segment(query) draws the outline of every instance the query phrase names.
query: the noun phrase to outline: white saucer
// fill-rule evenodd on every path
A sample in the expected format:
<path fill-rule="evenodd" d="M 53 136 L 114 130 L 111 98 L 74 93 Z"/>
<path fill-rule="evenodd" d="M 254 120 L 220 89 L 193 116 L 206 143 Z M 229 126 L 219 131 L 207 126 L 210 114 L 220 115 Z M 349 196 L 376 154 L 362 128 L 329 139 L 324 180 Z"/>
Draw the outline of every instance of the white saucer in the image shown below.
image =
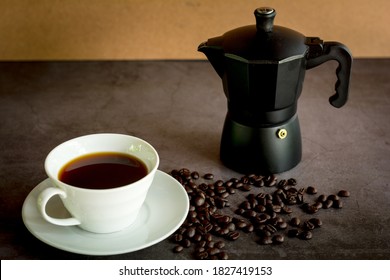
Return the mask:
<path fill-rule="evenodd" d="M 42 182 L 32 190 L 25 200 L 22 210 L 22 215 L 23 221 L 29 231 L 40 240 L 54 247 L 70 252 L 88 255 L 110 255 L 126 253 L 136 251 L 153 245 L 165 239 L 173 233 L 184 221 L 187 215 L 189 207 L 189 202 L 187 194 L 181 184 L 169 175 L 161 171 L 157 170 L 155 177 L 144 204 L 136 221 L 129 227 L 119 232 L 107 234 L 96 234 L 85 231 L 76 226 L 56 226 L 45 221 L 41 216 L 37 209 L 36 203 L 37 197 L 42 190 L 50 186 L 51 182 L 47 179 Z M 53 217 L 66 217 L 68 213 L 58 196 L 54 196 L 49 202 L 47 206 L 47 210 Z"/>

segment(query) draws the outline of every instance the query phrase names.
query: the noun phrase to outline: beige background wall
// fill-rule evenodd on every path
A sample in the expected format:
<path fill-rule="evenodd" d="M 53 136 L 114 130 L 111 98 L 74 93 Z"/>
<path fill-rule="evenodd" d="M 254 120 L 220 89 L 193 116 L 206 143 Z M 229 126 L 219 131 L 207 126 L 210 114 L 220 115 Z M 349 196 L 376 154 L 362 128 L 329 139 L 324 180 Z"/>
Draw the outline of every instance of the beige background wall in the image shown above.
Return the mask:
<path fill-rule="evenodd" d="M 262 6 L 271 6 L 277 10 L 275 24 L 284 26 L 297 30 L 307 36 L 318 36 L 327 41 L 338 41 L 347 45 L 355 57 L 390 57 L 390 14 L 390 0 L 384 0 L 267 0 L 91 0 L 0 0 L 0 60 L 58 60 L 101 59 L 191 59 L 204 58 L 203 54 L 196 52 L 198 44 L 211 37 L 218 36 L 233 28 L 255 23 L 253 12 L 255 8 Z"/>

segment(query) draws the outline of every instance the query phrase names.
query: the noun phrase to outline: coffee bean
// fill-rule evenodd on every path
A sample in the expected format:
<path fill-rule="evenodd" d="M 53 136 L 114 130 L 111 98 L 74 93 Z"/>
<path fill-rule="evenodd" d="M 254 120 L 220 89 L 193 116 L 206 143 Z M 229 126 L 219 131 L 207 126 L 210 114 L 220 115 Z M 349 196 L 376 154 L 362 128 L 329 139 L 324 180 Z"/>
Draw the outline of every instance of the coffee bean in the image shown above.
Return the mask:
<path fill-rule="evenodd" d="M 251 185 L 247 184 L 244 184 L 241 188 L 240 186 L 240 190 L 247 192 L 251 190 L 252 189 Z"/>
<path fill-rule="evenodd" d="M 282 211 L 282 207 L 279 205 L 273 205 L 272 207 L 272 211 L 276 213 L 280 213 Z"/>
<path fill-rule="evenodd" d="M 218 225 L 216 224 L 214 224 L 213 227 L 212 231 L 210 232 L 216 235 L 219 235 L 222 228 Z"/>
<path fill-rule="evenodd" d="M 320 209 L 324 206 L 323 205 L 322 203 L 317 201 L 318 202 L 315 202 L 312 206 L 318 209 Z"/>
<path fill-rule="evenodd" d="M 291 217 L 290 224 L 290 225 L 294 227 L 298 227 L 299 226 L 301 222 L 299 218 L 297 217 L 293 217 L 292 219 Z"/>
<path fill-rule="evenodd" d="M 184 248 L 183 246 L 178 245 L 174 247 L 173 251 L 176 253 L 182 252 Z"/>
<path fill-rule="evenodd" d="M 237 229 L 242 229 L 248 226 L 248 225 L 245 221 L 241 220 L 243 221 L 236 221 L 235 224 Z"/>
<path fill-rule="evenodd" d="M 183 240 L 183 235 L 178 233 L 177 233 L 173 235 L 173 239 L 172 240 L 177 243 Z"/>
<path fill-rule="evenodd" d="M 214 233 L 218 236 L 224 236 L 228 234 L 229 233 L 229 229 L 225 228 L 221 228 L 218 232 Z"/>
<path fill-rule="evenodd" d="M 186 229 L 185 227 L 181 226 L 176 232 L 177 234 L 181 234 L 181 235 L 185 233 Z"/>
<path fill-rule="evenodd" d="M 330 195 L 329 195 L 327 199 L 329 200 L 336 201 L 340 199 L 338 195 L 332 194 Z"/>
<path fill-rule="evenodd" d="M 219 249 L 215 247 L 208 249 L 207 251 L 209 255 L 209 256 L 213 256 L 218 254 L 220 253 L 220 249 Z"/>
<path fill-rule="evenodd" d="M 263 205 L 265 205 L 267 200 L 266 195 L 264 193 L 260 193 L 256 195 L 256 198 L 258 202 L 258 204 Z"/>
<path fill-rule="evenodd" d="M 195 211 L 189 211 L 187 217 L 188 218 L 196 218 L 197 216 L 197 212 Z"/>
<path fill-rule="evenodd" d="M 287 202 L 285 202 L 289 205 L 293 205 L 297 204 L 297 200 L 296 196 L 290 196 L 287 198 Z"/>
<path fill-rule="evenodd" d="M 252 210 L 246 210 L 243 215 L 245 217 L 249 218 L 253 218 L 257 216 L 258 215 L 256 211 Z"/>
<path fill-rule="evenodd" d="M 218 258 L 221 260 L 228 260 L 228 256 L 227 252 L 222 251 L 222 253 L 221 251 L 218 255 Z"/>
<path fill-rule="evenodd" d="M 274 191 L 273 195 L 280 195 L 284 194 L 284 190 L 282 189 L 276 189 L 278 190 Z"/>
<path fill-rule="evenodd" d="M 226 191 L 226 192 L 219 194 L 219 195 L 222 199 L 226 199 L 230 194 L 230 193 Z M 226 201 L 225 206 L 228 206 L 228 202 L 227 203 Z"/>
<path fill-rule="evenodd" d="M 245 227 L 246 225 L 247 227 L 247 223 L 246 220 L 235 217 L 233 217 L 232 222 L 234 222 L 237 228 L 241 229 Z"/>
<path fill-rule="evenodd" d="M 221 180 L 216 180 L 218 181 L 214 182 L 214 186 L 216 187 L 220 187 L 224 186 L 224 182 Z"/>
<path fill-rule="evenodd" d="M 205 234 L 203 238 L 204 238 L 205 241 L 209 243 L 210 242 L 214 239 L 213 238 L 211 234 L 210 233 L 206 233 L 208 234 Z"/>
<path fill-rule="evenodd" d="M 340 200 L 334 200 L 333 203 L 332 207 L 338 209 L 342 208 L 343 206 L 343 202 Z"/>
<path fill-rule="evenodd" d="M 225 187 L 221 185 L 222 186 L 217 186 L 215 189 L 215 190 L 217 194 L 222 194 L 227 192 L 225 191 L 227 191 Z"/>
<path fill-rule="evenodd" d="M 265 229 L 258 229 L 256 232 L 257 235 L 261 237 L 267 237 L 265 236 L 269 237 L 272 236 L 272 233 L 269 231 Z"/>
<path fill-rule="evenodd" d="M 205 247 L 208 248 L 214 248 L 215 244 L 216 243 L 212 241 L 208 241 L 210 242 L 207 242 Z"/>
<path fill-rule="evenodd" d="M 176 176 L 180 176 L 179 171 L 177 169 L 173 169 L 170 173 L 171 175 L 175 177 Z"/>
<path fill-rule="evenodd" d="M 198 251 L 200 249 L 202 248 L 203 249 L 206 245 L 207 242 L 204 240 L 202 240 L 198 242 L 196 246 Z"/>
<path fill-rule="evenodd" d="M 216 248 L 221 249 L 225 247 L 225 242 L 221 241 L 219 241 L 215 243 L 214 246 Z"/>
<path fill-rule="evenodd" d="M 219 197 L 216 197 L 215 200 L 215 206 L 220 209 L 221 209 L 227 206 L 227 200 Z"/>
<path fill-rule="evenodd" d="M 243 202 L 238 206 L 242 209 L 247 210 L 252 209 L 251 205 L 249 201 L 245 201 Z"/>
<path fill-rule="evenodd" d="M 276 216 L 274 217 L 269 220 L 269 224 L 274 225 L 272 226 L 276 226 L 279 222 L 280 223 L 284 222 L 284 219 L 280 216 Z"/>
<path fill-rule="evenodd" d="M 240 181 L 244 184 L 248 184 L 250 179 L 248 176 L 244 176 L 240 178 Z"/>
<path fill-rule="evenodd" d="M 341 190 L 338 192 L 338 196 L 343 197 L 349 197 L 350 196 L 350 192 L 346 190 Z"/>
<path fill-rule="evenodd" d="M 187 194 L 189 195 L 193 193 L 193 189 L 192 189 L 188 186 L 186 184 L 185 189 Z"/>
<path fill-rule="evenodd" d="M 231 222 L 231 217 L 223 215 L 214 215 L 213 218 L 220 224 L 225 224 Z"/>
<path fill-rule="evenodd" d="M 211 173 L 207 173 L 202 177 L 207 180 L 212 180 L 214 177 L 215 176 Z"/>
<path fill-rule="evenodd" d="M 265 229 L 271 233 L 275 233 L 277 230 L 278 229 L 274 226 L 270 224 L 267 224 L 265 227 Z"/>
<path fill-rule="evenodd" d="M 318 218 L 312 218 L 308 221 L 315 226 L 317 228 L 322 226 L 322 221 Z"/>
<path fill-rule="evenodd" d="M 255 186 L 260 188 L 265 186 L 264 180 L 261 178 L 257 178 L 254 183 L 254 187 Z"/>
<path fill-rule="evenodd" d="M 199 183 L 198 188 L 203 191 L 207 191 L 209 188 L 207 184 L 203 183 L 201 184 L 200 185 Z"/>
<path fill-rule="evenodd" d="M 234 223 L 232 222 L 231 222 L 227 224 L 226 227 L 229 231 L 233 231 L 236 230 L 236 227 Z"/>
<path fill-rule="evenodd" d="M 228 233 L 226 238 L 232 241 L 233 241 L 237 240 L 240 236 L 240 233 L 236 231 L 233 231 Z"/>
<path fill-rule="evenodd" d="M 276 244 L 280 244 L 284 242 L 284 236 L 279 234 L 277 234 L 273 236 L 272 239 L 273 243 Z"/>
<path fill-rule="evenodd" d="M 277 181 L 277 177 L 274 175 L 270 175 L 266 180 L 266 186 L 271 187 L 276 185 Z"/>
<path fill-rule="evenodd" d="M 260 224 L 264 223 L 269 219 L 271 218 L 270 215 L 269 215 L 265 213 L 262 213 L 258 215 L 256 221 L 257 222 Z"/>
<path fill-rule="evenodd" d="M 333 201 L 331 200 L 326 200 L 323 204 L 323 209 L 327 209 L 331 207 L 332 207 L 333 203 Z"/>
<path fill-rule="evenodd" d="M 183 239 L 181 242 L 182 246 L 186 248 L 189 248 L 191 245 L 191 241 L 188 239 Z"/>
<path fill-rule="evenodd" d="M 308 188 L 307 186 L 306 193 L 311 194 L 316 194 L 317 193 L 317 189 L 315 187 L 311 186 L 309 186 Z"/>
<path fill-rule="evenodd" d="M 206 251 L 206 249 L 204 245 L 203 245 L 203 241 L 199 243 L 196 247 L 194 251 L 196 253 L 198 253 Z M 202 244 L 203 246 L 199 246 L 199 244 Z"/>
<path fill-rule="evenodd" d="M 199 223 L 199 219 L 190 217 L 187 218 L 188 226 L 195 224 L 198 224 Z"/>
<path fill-rule="evenodd" d="M 307 222 L 304 222 L 303 227 L 307 230 L 312 230 L 316 227 L 309 221 L 305 221 Z"/>
<path fill-rule="evenodd" d="M 287 223 L 283 221 L 284 222 L 280 222 L 277 224 L 277 228 L 280 229 L 285 229 L 289 226 L 288 225 Z"/>
<path fill-rule="evenodd" d="M 206 189 L 206 194 L 210 197 L 214 197 L 216 195 L 214 191 L 215 190 L 208 189 L 207 191 Z"/>
<path fill-rule="evenodd" d="M 324 203 L 327 199 L 326 195 L 323 194 L 319 196 L 316 201 L 322 203 Z"/>
<path fill-rule="evenodd" d="M 265 215 L 266 215 L 268 220 L 273 219 L 277 217 L 277 213 L 273 212 L 268 212 L 270 213 L 265 213 Z"/>
<path fill-rule="evenodd" d="M 258 205 L 255 207 L 255 211 L 259 213 L 263 213 L 267 210 L 265 206 L 263 205 Z"/>
<path fill-rule="evenodd" d="M 304 202 L 303 195 L 299 193 L 298 193 L 296 197 L 297 203 L 298 204 L 302 204 Z"/>
<path fill-rule="evenodd" d="M 195 206 L 199 206 L 197 207 L 204 205 L 205 201 L 206 201 L 204 197 L 198 196 L 196 198 L 195 196 L 194 202 Z"/>
<path fill-rule="evenodd" d="M 294 186 L 298 184 L 297 183 L 296 179 L 292 178 L 291 178 L 287 180 L 287 184 L 290 185 Z"/>
<path fill-rule="evenodd" d="M 319 207 L 318 209 L 315 205 L 309 205 L 306 210 L 307 213 L 310 214 L 314 214 L 318 212 L 319 211 Z"/>
<path fill-rule="evenodd" d="M 198 172 L 195 171 L 191 173 L 191 177 L 194 179 L 199 179 L 200 176 Z"/>
<path fill-rule="evenodd" d="M 285 205 L 282 209 L 282 212 L 286 214 L 291 214 L 293 211 L 290 207 L 286 206 Z"/>
<path fill-rule="evenodd" d="M 282 188 L 287 185 L 287 180 L 285 179 L 283 179 L 279 181 L 277 186 L 280 188 Z"/>
<path fill-rule="evenodd" d="M 204 226 L 205 231 L 208 232 L 212 230 L 213 226 L 208 220 L 206 220 L 206 224 Z"/>
<path fill-rule="evenodd" d="M 243 229 L 244 232 L 249 233 L 254 231 L 254 227 L 253 224 L 250 224 L 245 227 Z"/>
<path fill-rule="evenodd" d="M 234 182 L 232 180 L 228 180 L 230 181 L 227 181 L 224 183 L 225 187 L 230 188 L 233 186 Z"/>
<path fill-rule="evenodd" d="M 286 194 L 289 196 L 294 196 L 298 194 L 298 190 L 294 187 L 290 187 L 290 188 L 286 190 Z"/>
<path fill-rule="evenodd" d="M 262 237 L 259 241 L 259 244 L 264 245 L 268 245 L 273 243 L 272 237 L 270 236 L 266 236 Z"/>
<path fill-rule="evenodd" d="M 258 202 L 256 198 L 252 193 L 247 199 L 247 200 L 249 203 L 252 209 L 256 207 L 258 204 Z"/>
<path fill-rule="evenodd" d="M 202 235 L 200 234 L 195 234 L 192 238 L 193 241 L 196 242 L 200 242 L 202 239 Z"/>
<path fill-rule="evenodd" d="M 179 175 L 180 173 L 181 178 L 188 180 L 191 179 L 191 171 L 190 173 L 189 169 L 185 168 L 183 168 L 179 170 Z"/>
<path fill-rule="evenodd" d="M 232 187 L 228 187 L 228 193 L 231 194 L 235 194 L 236 192 L 236 190 Z"/>
<path fill-rule="evenodd" d="M 302 231 L 301 234 L 300 232 L 298 237 L 303 240 L 307 240 L 312 239 L 313 234 L 312 233 L 312 232 L 308 230 L 304 230 L 306 231 Z"/>
<path fill-rule="evenodd" d="M 195 258 L 201 260 L 207 259 L 208 257 L 208 253 L 206 251 L 202 251 L 202 252 L 195 253 Z"/>
<path fill-rule="evenodd" d="M 292 229 L 288 231 L 287 235 L 290 237 L 297 237 L 299 235 L 300 231 L 297 229 Z"/>

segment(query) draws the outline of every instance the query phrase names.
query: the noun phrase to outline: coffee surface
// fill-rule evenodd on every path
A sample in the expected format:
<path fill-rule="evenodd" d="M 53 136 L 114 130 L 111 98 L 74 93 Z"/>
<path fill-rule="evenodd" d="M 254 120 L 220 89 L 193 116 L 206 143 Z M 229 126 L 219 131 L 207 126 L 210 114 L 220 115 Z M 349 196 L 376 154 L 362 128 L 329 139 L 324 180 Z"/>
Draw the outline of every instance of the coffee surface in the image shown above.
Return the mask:
<path fill-rule="evenodd" d="M 72 160 L 62 167 L 58 176 L 60 181 L 73 186 L 90 189 L 109 189 L 124 186 L 134 182 L 146 176 L 148 172 L 147 166 L 139 159 L 129 154 L 113 152 L 100 152 L 83 155 Z"/>

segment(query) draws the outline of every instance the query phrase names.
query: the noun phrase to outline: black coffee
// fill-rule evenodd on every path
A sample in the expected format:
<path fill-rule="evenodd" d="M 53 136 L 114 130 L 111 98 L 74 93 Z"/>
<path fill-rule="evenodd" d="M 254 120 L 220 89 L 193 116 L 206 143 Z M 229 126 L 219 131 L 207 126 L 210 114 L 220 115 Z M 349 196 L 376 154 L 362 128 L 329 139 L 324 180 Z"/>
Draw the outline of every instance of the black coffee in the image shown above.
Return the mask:
<path fill-rule="evenodd" d="M 99 152 L 85 155 L 75 158 L 62 167 L 58 176 L 60 181 L 73 186 L 90 189 L 107 189 L 119 187 L 132 183 L 146 176 L 148 172 L 147 166 L 139 159 L 129 154 L 113 152 Z"/>

